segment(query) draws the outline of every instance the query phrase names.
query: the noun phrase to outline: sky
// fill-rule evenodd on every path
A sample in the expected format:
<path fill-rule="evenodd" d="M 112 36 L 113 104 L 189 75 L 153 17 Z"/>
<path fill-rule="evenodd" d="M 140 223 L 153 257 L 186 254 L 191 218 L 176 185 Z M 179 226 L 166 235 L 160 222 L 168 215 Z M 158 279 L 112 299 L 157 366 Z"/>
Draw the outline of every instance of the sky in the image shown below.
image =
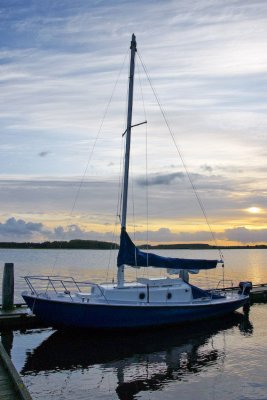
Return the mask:
<path fill-rule="evenodd" d="M 189 0 L 112 1 L 28 0 L 0 0 L 0 187 L 0 241 L 32 241 L 81 239 L 116 240 L 119 232 L 119 211 L 122 159 L 126 119 L 129 49 L 132 32 L 137 36 L 136 76 L 134 92 L 133 125 L 147 120 L 147 124 L 133 128 L 127 227 L 137 242 L 165 243 L 204 242 L 223 245 L 267 243 L 267 74 L 267 1 Z M 170 127 L 171 135 L 146 76 L 144 64 Z M 196 188 L 197 198 L 190 184 Z"/>

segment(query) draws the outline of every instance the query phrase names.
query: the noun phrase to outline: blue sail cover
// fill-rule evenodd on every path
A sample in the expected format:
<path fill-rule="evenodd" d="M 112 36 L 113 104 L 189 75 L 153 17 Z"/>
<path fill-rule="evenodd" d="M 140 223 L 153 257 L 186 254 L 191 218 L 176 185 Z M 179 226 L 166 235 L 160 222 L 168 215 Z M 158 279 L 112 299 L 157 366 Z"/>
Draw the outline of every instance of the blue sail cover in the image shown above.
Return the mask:
<path fill-rule="evenodd" d="M 160 268 L 181 269 L 186 269 L 190 270 L 195 269 L 211 269 L 216 268 L 218 260 L 192 259 L 173 258 L 167 257 L 163 257 L 152 253 L 148 253 L 140 250 L 134 244 L 127 233 L 126 230 L 122 229 L 121 234 L 120 243 L 120 247 L 117 260 L 117 266 L 126 265 L 137 267 L 144 267 L 151 266 Z"/>

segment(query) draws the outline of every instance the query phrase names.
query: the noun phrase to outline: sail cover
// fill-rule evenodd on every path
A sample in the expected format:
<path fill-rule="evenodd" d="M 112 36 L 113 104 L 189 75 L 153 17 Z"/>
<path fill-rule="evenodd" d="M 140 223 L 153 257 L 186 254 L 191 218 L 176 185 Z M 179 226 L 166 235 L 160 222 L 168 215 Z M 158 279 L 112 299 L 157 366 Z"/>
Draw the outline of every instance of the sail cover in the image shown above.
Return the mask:
<path fill-rule="evenodd" d="M 142 251 L 136 247 L 130 238 L 126 231 L 122 228 L 120 242 L 120 247 L 117 260 L 117 265 L 120 266 L 125 264 L 134 267 L 145 267 L 149 266 L 161 268 L 182 269 L 194 270 L 199 269 L 209 269 L 216 268 L 218 260 L 192 259 L 173 258 L 167 257 L 163 257 L 155 254 Z"/>

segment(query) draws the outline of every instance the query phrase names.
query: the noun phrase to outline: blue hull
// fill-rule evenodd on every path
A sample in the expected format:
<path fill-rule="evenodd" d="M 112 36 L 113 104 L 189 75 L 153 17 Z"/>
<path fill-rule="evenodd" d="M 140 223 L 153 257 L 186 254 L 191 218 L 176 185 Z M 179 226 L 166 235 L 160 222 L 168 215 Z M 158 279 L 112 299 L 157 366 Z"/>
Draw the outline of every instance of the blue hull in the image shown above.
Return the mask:
<path fill-rule="evenodd" d="M 68 327 L 98 329 L 123 329 L 146 328 L 160 326 L 172 325 L 200 320 L 217 317 L 234 311 L 241 307 L 248 301 L 248 297 L 244 297 L 227 303 L 208 303 L 195 306 L 190 305 L 168 306 L 125 306 L 113 305 L 72 303 L 62 302 L 39 298 L 34 298 L 25 294 L 24 293 L 23 297 L 28 306 L 39 319 L 50 326 L 57 327 Z"/>

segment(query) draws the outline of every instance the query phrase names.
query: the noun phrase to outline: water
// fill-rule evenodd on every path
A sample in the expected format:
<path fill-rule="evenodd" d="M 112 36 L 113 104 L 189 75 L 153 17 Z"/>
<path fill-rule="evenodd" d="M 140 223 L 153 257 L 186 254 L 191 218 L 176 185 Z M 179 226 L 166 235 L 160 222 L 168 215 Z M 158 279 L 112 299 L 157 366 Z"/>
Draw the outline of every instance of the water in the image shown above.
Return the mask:
<path fill-rule="evenodd" d="M 207 400 L 212 399 L 229 400 L 267 400 L 266 362 L 267 352 L 267 304 L 254 304 L 244 313 L 236 313 L 230 316 L 206 322 L 156 331 L 150 331 L 128 334 L 93 334 L 89 332 L 73 332 L 63 333 L 50 329 L 19 331 L 2 333 L 2 339 L 34 400 L 113 399 L 129 400 L 134 399 L 165 399 L 169 400 L 190 399 Z M 66 275 L 73 274 L 83 279 L 105 280 L 107 276 L 106 267 L 110 262 L 109 275 L 110 279 L 116 270 L 111 269 L 116 254 L 105 251 L 60 251 L 59 257 L 54 250 L 3 250 L 0 262 L 15 262 L 16 277 L 29 273 L 34 274 L 60 273 Z M 224 253 L 229 278 L 235 280 L 251 280 L 255 283 L 260 282 L 267 282 L 267 271 L 266 250 L 229 250 Z M 213 257 L 218 255 L 212 252 L 172 251 L 172 256 Z M 16 296 L 20 301 L 19 292 L 24 286 L 22 279 L 16 283 Z M 204 276 L 191 278 L 204 281 L 209 278 Z M 222 274 L 221 268 L 217 276 L 214 275 L 208 283 Z"/>
<path fill-rule="evenodd" d="M 197 399 L 201 400 L 214 399 L 230 400 L 267 399 L 266 365 L 267 347 L 267 306 L 263 304 L 252 305 L 248 315 L 235 314 L 216 322 L 206 322 L 201 324 L 150 332 L 143 332 L 132 334 L 97 334 L 76 332 L 70 333 L 63 333 L 49 329 L 33 330 L 3 334 L 2 338 L 7 348 L 11 348 L 11 357 L 34 399 L 38 400 L 107 399 L 171 399 Z"/>
<path fill-rule="evenodd" d="M 79 280 L 91 280 L 97 282 L 101 282 L 111 280 L 116 278 L 116 261 L 117 251 L 83 250 L 47 250 L 25 249 L 0 249 L 0 276 L 2 276 L 2 269 L 5 262 L 13 262 L 15 265 L 15 299 L 18 303 L 22 301 L 20 294 L 26 287 L 25 281 L 22 277 L 26 275 L 57 275 L 74 276 Z M 230 280 L 225 283 L 230 285 L 231 280 L 235 286 L 240 281 L 245 280 L 249 280 L 255 283 L 263 283 L 267 282 L 267 249 L 247 250 L 224 250 L 225 269 L 220 267 L 215 270 L 204 272 L 198 275 L 190 275 L 191 282 L 199 284 L 203 287 L 215 287 L 220 279 L 222 279 L 224 271 L 225 278 Z M 215 250 L 198 251 L 194 250 L 161 250 L 156 253 L 175 257 L 202 258 L 218 259 L 218 252 Z M 126 268 L 126 278 L 133 281 L 136 277 L 136 274 L 143 276 L 158 276 L 165 275 L 165 271 L 160 269 L 145 268 L 138 270 L 131 268 Z"/>

